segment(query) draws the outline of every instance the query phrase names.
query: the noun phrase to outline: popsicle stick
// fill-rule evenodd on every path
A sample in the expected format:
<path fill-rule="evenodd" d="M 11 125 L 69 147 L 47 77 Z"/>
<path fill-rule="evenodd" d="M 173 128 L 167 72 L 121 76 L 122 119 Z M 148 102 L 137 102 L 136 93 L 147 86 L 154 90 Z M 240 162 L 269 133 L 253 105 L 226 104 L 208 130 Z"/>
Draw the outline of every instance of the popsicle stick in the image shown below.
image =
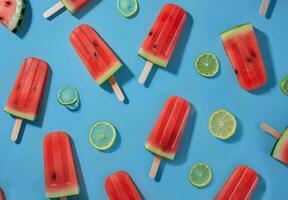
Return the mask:
<path fill-rule="evenodd" d="M 13 129 L 11 137 L 11 140 L 15 142 L 17 140 L 21 127 L 23 119 L 16 118 Z"/>
<path fill-rule="evenodd" d="M 64 3 L 63 5 L 62 1 L 60 1 L 57 3 L 49 9 L 48 10 L 44 12 L 43 17 L 47 19 L 48 18 L 50 17 L 63 8 L 64 8 Z"/>
<path fill-rule="evenodd" d="M 110 83 L 119 101 L 123 102 L 125 99 L 124 95 L 121 90 L 121 89 L 118 84 L 115 78 L 113 77 L 115 76 L 111 76 L 109 79 L 109 83 Z"/>
<path fill-rule="evenodd" d="M 67 197 L 61 197 L 60 200 L 67 200 Z"/>
<path fill-rule="evenodd" d="M 269 124 L 264 123 L 263 122 L 260 126 L 262 130 L 263 130 L 268 133 L 272 136 L 278 139 L 281 137 L 281 133 L 280 133 L 276 130 L 268 125 Z"/>
<path fill-rule="evenodd" d="M 260 15 L 261 15 L 265 16 L 269 6 L 271 0 L 262 0 L 261 6 L 260 9 Z"/>
<path fill-rule="evenodd" d="M 149 177 L 151 178 L 155 178 L 159 167 L 161 162 L 161 157 L 157 155 L 157 156 L 154 157 L 153 163 L 150 170 Z"/>
<path fill-rule="evenodd" d="M 144 84 L 152 68 L 153 64 L 152 62 L 148 61 L 147 61 L 145 66 L 142 72 L 138 81 L 140 84 Z"/>

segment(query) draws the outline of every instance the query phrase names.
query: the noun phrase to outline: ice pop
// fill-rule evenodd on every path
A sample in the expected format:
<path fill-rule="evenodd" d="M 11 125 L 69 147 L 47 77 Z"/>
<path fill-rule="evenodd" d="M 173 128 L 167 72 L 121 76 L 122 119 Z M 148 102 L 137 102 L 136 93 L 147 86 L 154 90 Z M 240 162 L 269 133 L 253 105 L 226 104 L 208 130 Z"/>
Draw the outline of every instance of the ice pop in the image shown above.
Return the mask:
<path fill-rule="evenodd" d="M 274 158 L 284 163 L 284 164 L 288 164 L 288 128 L 286 128 L 283 134 L 282 134 L 268 125 L 269 124 L 262 123 L 261 126 L 262 129 L 278 140 L 274 146 L 274 147 L 271 154 L 273 158 Z"/>
<path fill-rule="evenodd" d="M 253 90 L 259 88 L 265 84 L 267 80 L 266 72 L 257 40 L 252 24 L 248 23 L 249 24 L 244 24 L 236 27 L 225 32 L 221 34 L 222 41 L 226 52 L 231 62 L 237 77 L 242 88 L 246 90 Z"/>
<path fill-rule="evenodd" d="M 215 200 L 247 200 L 251 199 L 251 197 L 257 185 L 258 181 L 258 176 L 256 172 L 250 168 L 246 166 L 238 166 L 226 182 L 222 189 L 219 192 L 214 199 Z"/>
<path fill-rule="evenodd" d="M 78 11 L 79 10 L 89 2 L 89 0 L 61 0 L 53 6 L 51 8 L 44 12 L 43 16 L 47 19 L 48 18 L 49 18 L 56 13 L 65 7 L 68 11 L 72 13 L 72 14 Z"/>
<path fill-rule="evenodd" d="M 167 101 L 146 143 L 145 148 L 150 151 L 156 155 L 149 175 L 152 178 L 156 177 L 157 171 L 161 161 L 161 157 L 164 157 L 173 160 L 176 154 L 182 136 L 188 119 L 191 107 L 189 102 L 184 99 L 180 97 L 175 96 L 171 96 Z"/>
<path fill-rule="evenodd" d="M 4 190 L 3 192 L 2 188 L 0 188 L 0 200 L 5 200 L 5 199 Z"/>
<path fill-rule="evenodd" d="M 29 57 L 23 63 L 7 102 L 4 110 L 10 114 L 16 117 L 16 119 L 11 138 L 12 141 L 16 141 L 20 130 L 23 119 L 31 121 L 35 121 L 40 106 L 45 87 L 45 84 L 49 70 L 48 64 L 44 61 L 37 58 Z"/>
<path fill-rule="evenodd" d="M 154 24 L 146 37 L 142 46 L 138 52 L 138 54 L 147 60 L 146 64 L 139 79 L 139 83 L 144 84 L 148 76 L 148 75 L 152 68 L 153 64 L 156 64 L 162 67 L 166 67 L 175 48 L 179 37 L 182 31 L 186 18 L 186 13 L 183 9 L 176 5 L 172 4 L 166 4 L 161 11 Z"/>
<path fill-rule="evenodd" d="M 105 182 L 105 188 L 107 192 L 108 196 L 110 200 L 142 200 L 142 197 L 134 183 L 130 176 L 126 172 L 122 171 L 118 171 L 107 178 Z"/>
<path fill-rule="evenodd" d="M 96 32 L 93 28 L 86 24 L 82 24 L 74 30 L 70 35 L 70 40 L 73 46 L 93 78 L 94 78 L 99 85 L 103 83 L 108 79 L 117 97 L 120 101 L 124 101 L 125 98 L 117 82 L 113 75 L 119 70 L 122 65 L 120 61 L 112 51 L 102 39 Z"/>
<path fill-rule="evenodd" d="M 260 15 L 261 15 L 265 16 L 269 7 L 270 1 L 271 0 L 262 0 L 261 6 L 260 9 Z"/>
<path fill-rule="evenodd" d="M 55 132 L 47 134 L 44 139 L 44 172 L 45 176 L 46 196 L 48 198 L 60 198 L 64 200 L 67 196 L 78 195 L 80 191 L 75 163 L 74 161 L 70 138 L 67 133 L 60 131 L 59 132 Z"/>

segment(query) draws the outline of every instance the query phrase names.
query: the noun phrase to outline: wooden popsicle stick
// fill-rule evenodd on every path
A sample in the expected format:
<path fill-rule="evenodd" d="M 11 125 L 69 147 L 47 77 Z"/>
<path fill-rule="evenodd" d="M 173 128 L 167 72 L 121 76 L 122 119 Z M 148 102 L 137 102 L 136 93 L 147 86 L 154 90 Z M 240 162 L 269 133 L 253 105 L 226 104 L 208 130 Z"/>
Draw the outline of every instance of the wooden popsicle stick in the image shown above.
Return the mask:
<path fill-rule="evenodd" d="M 124 95 L 121 90 L 121 89 L 118 84 L 115 78 L 113 77 L 115 76 L 111 76 L 109 79 L 109 83 L 111 84 L 112 88 L 114 91 L 119 101 L 123 102 L 125 99 Z"/>
<path fill-rule="evenodd" d="M 61 197 L 60 200 L 67 200 L 67 197 Z"/>
<path fill-rule="evenodd" d="M 260 15 L 261 15 L 265 16 L 269 6 L 271 0 L 262 0 L 261 6 L 260 9 Z"/>
<path fill-rule="evenodd" d="M 49 9 L 48 10 L 44 12 L 43 17 L 47 19 L 63 8 L 64 8 L 64 3 L 63 5 L 62 1 L 60 1 L 57 3 Z"/>
<path fill-rule="evenodd" d="M 157 172 L 161 162 L 161 157 L 157 155 L 154 157 L 153 163 L 150 170 L 149 177 L 151 178 L 155 178 L 157 174 Z"/>
<path fill-rule="evenodd" d="M 153 64 L 152 62 L 148 61 L 147 61 L 145 66 L 140 76 L 138 81 L 140 84 L 144 84 L 152 68 Z"/>
<path fill-rule="evenodd" d="M 23 120 L 24 119 L 16 118 L 13 129 L 11 137 L 11 140 L 15 142 L 17 140 L 21 127 Z"/>
<path fill-rule="evenodd" d="M 278 139 L 281 137 L 281 133 L 276 130 L 267 124 L 266 123 L 262 123 L 260 126 L 262 130 L 263 130 L 268 133 L 272 136 Z"/>

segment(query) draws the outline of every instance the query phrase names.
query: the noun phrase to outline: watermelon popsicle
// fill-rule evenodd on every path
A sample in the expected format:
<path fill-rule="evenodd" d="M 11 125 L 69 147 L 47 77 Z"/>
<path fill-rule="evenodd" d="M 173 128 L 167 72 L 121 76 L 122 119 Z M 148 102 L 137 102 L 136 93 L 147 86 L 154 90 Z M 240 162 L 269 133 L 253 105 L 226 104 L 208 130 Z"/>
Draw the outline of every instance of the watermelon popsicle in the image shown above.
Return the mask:
<path fill-rule="evenodd" d="M 78 11 L 79 10 L 89 2 L 89 0 L 61 0 L 53 6 L 51 8 L 44 12 L 43 16 L 47 19 L 51 17 L 53 15 L 65 7 L 68 11 L 72 13 L 72 14 Z"/>
<path fill-rule="evenodd" d="M 108 196 L 110 200 L 118 200 L 122 199 L 129 200 L 142 200 L 142 197 L 134 183 L 129 174 L 123 171 L 119 171 L 107 177 L 107 178 L 105 182 L 105 188 L 107 192 Z"/>
<path fill-rule="evenodd" d="M 175 48 L 179 37 L 182 31 L 186 18 L 186 13 L 183 9 L 176 5 L 172 4 L 166 4 L 162 9 L 156 20 L 153 25 L 145 39 L 143 44 L 138 53 L 141 56 L 147 60 L 146 64 L 141 74 L 139 79 L 139 83 L 144 84 L 152 68 L 153 64 L 156 64 L 162 67 L 166 67 Z"/>
<path fill-rule="evenodd" d="M 41 102 L 42 97 L 45 89 L 45 85 L 47 77 L 49 70 L 48 64 L 44 61 L 37 58 L 29 57 L 23 63 L 20 70 L 11 92 L 5 107 L 4 110 L 8 113 L 16 117 L 15 125 L 12 132 L 11 139 L 12 141 L 16 141 L 21 127 L 22 122 L 25 118 L 25 120 L 33 121 L 36 119 Z"/>
<path fill-rule="evenodd" d="M 112 51 L 106 44 L 93 28 L 86 24 L 83 24 L 76 28 L 70 35 L 70 40 L 73 46 L 83 62 L 93 78 L 100 86 L 103 83 L 108 80 L 112 87 L 119 101 L 124 101 L 125 98 L 116 80 L 113 75 L 121 68 L 122 64 L 120 61 Z"/>
<path fill-rule="evenodd" d="M 286 128 L 283 134 L 282 134 L 267 124 L 266 123 L 262 123 L 261 126 L 262 130 L 263 130 L 268 133 L 272 136 L 278 140 L 274 146 L 274 147 L 271 154 L 273 158 L 274 158 L 280 161 L 285 164 L 288 164 L 288 128 Z"/>
<path fill-rule="evenodd" d="M 252 169 L 246 166 L 238 166 L 226 182 L 223 187 L 219 192 L 214 199 L 215 200 L 247 200 L 251 199 L 253 193 L 258 183 L 259 178 L 256 172 Z"/>
<path fill-rule="evenodd" d="M 53 132 L 46 135 L 44 139 L 44 172 L 45 176 L 46 196 L 48 198 L 61 198 L 61 200 L 65 200 L 67 196 L 78 195 L 80 191 L 79 185 L 78 183 L 77 172 L 74 160 L 72 148 L 70 138 L 68 134 L 64 132 L 61 131 L 57 132 Z"/>
<path fill-rule="evenodd" d="M 173 160 L 179 147 L 179 143 L 184 132 L 189 115 L 191 107 L 190 103 L 184 99 L 180 97 L 175 96 L 171 96 L 166 102 L 162 111 L 145 145 L 145 148 L 156 155 L 149 174 L 150 177 L 153 178 L 155 177 L 161 161 L 161 156 L 168 159 Z"/>
<path fill-rule="evenodd" d="M 231 62 L 237 77 L 242 88 L 246 90 L 253 90 L 259 88 L 265 84 L 267 80 L 267 77 L 262 57 L 254 30 L 252 24 L 248 23 L 249 24 L 244 24 L 231 29 L 221 34 L 222 41 L 226 52 Z"/>

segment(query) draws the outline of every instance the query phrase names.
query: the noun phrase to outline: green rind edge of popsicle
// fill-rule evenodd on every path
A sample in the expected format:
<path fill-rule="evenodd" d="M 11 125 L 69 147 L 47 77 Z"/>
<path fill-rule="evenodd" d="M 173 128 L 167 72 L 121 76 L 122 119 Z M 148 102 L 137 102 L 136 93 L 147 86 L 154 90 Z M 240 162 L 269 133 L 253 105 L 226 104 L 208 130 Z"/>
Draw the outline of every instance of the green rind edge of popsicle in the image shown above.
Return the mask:
<path fill-rule="evenodd" d="M 80 193 L 80 189 L 78 187 L 73 189 L 68 190 L 65 192 L 51 192 L 53 193 L 46 192 L 46 197 L 49 198 L 57 198 L 70 196 L 77 195 Z"/>
<path fill-rule="evenodd" d="M 97 83 L 97 84 L 101 85 L 103 83 L 108 79 L 121 68 L 122 64 L 120 62 L 116 62 L 118 63 L 115 63 L 113 67 L 102 77 L 98 79 L 95 79 Z"/>
<path fill-rule="evenodd" d="M 159 149 L 153 147 L 148 144 L 145 144 L 145 149 L 147 149 L 149 151 L 162 157 L 164 157 L 168 159 L 173 160 L 175 156 L 174 154 L 170 154 L 166 153 Z"/>
<path fill-rule="evenodd" d="M 9 21 L 8 29 L 14 32 L 16 31 L 18 23 L 19 24 L 20 24 L 19 22 L 21 21 L 23 17 L 23 13 L 25 6 L 25 5 L 24 1 L 20 0 L 16 0 L 17 5 L 16 6 L 16 10 L 12 17 Z"/>
<path fill-rule="evenodd" d="M 76 12 L 76 10 L 72 8 L 69 4 L 69 3 L 66 2 L 66 0 L 61 0 L 61 1 L 65 7 L 69 12 L 74 13 Z"/>
<path fill-rule="evenodd" d="M 284 94 L 288 96 L 288 92 L 285 88 L 285 85 L 288 81 L 288 76 L 287 76 L 283 78 L 280 85 L 281 90 Z"/>
<path fill-rule="evenodd" d="M 68 87 L 64 87 L 60 89 L 58 93 L 57 100 L 61 105 L 67 106 L 75 104 L 78 102 L 79 102 L 79 94 L 78 90 L 74 87 L 72 86 L 68 86 Z M 77 95 L 77 98 L 76 98 L 69 102 L 63 102 L 60 97 L 61 95 L 61 91 L 66 88 L 67 88 L 70 87 L 73 88 Z"/>
<path fill-rule="evenodd" d="M 287 127 L 281 137 L 275 145 L 272 151 L 272 157 L 282 162 L 284 162 L 281 159 L 281 155 L 279 155 L 283 152 L 281 150 L 284 144 L 286 144 L 283 142 L 287 141 L 288 137 L 288 129 Z"/>
<path fill-rule="evenodd" d="M 246 24 L 242 24 L 238 26 L 232 28 L 224 32 L 223 32 L 220 34 L 222 39 L 224 40 L 232 37 L 239 34 L 240 33 L 246 32 L 247 31 L 252 28 L 253 28 L 252 24 L 250 23 L 244 23 Z"/>
<path fill-rule="evenodd" d="M 7 105 L 4 109 L 4 111 L 10 114 L 19 118 L 24 119 L 31 121 L 34 121 L 36 117 L 37 116 L 33 115 L 26 114 L 22 112 L 20 112 L 8 107 Z"/>
<path fill-rule="evenodd" d="M 120 0 L 117 0 L 117 7 L 121 14 L 122 15 L 127 18 L 132 18 L 137 13 L 138 9 L 138 1 L 136 0 L 131 0 L 133 1 L 135 6 L 134 9 L 130 14 L 126 15 L 122 12 L 120 7 L 119 4 Z"/>
<path fill-rule="evenodd" d="M 168 61 L 156 58 L 156 57 L 151 55 L 147 52 L 141 48 L 138 52 L 138 56 L 139 55 L 148 60 L 162 67 L 167 67 Z"/>

